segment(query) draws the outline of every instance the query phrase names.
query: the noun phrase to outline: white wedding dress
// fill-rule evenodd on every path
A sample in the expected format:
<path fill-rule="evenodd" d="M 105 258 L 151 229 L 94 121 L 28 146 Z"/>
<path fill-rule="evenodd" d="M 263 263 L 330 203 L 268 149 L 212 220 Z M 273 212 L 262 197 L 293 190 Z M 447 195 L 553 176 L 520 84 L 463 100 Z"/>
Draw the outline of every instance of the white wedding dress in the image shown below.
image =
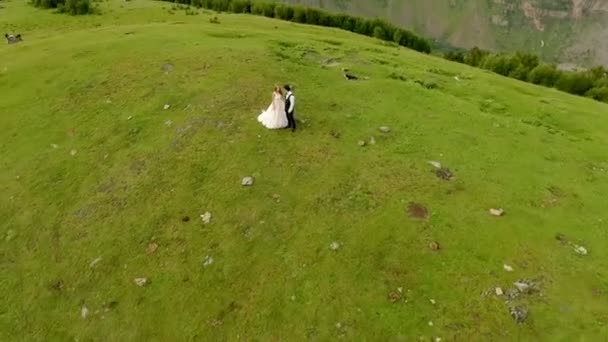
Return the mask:
<path fill-rule="evenodd" d="M 273 93 L 273 100 L 269 107 L 258 116 L 258 121 L 263 124 L 266 128 L 271 129 L 278 129 L 287 127 L 288 123 L 285 111 L 285 103 L 281 95 L 277 93 Z"/>

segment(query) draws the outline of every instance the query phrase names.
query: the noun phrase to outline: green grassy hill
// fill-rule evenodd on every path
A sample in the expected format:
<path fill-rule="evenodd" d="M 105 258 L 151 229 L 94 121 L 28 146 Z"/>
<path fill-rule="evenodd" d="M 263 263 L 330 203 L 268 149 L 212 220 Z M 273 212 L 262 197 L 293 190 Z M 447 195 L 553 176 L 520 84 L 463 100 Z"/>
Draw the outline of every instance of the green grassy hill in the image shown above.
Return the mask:
<path fill-rule="evenodd" d="M 172 4 L 140 0 L 102 2 L 100 15 L 73 17 L 39 10 L 14 0 L 1 3 L 0 27 L 24 35 L 23 43 L 0 46 L 0 253 L 2 305 L 0 309 L 0 341 L 285 340 L 415 340 L 603 340 L 608 335 L 608 261 L 605 198 L 608 188 L 608 105 L 524 83 L 345 32 L 257 17 L 172 9 Z M 269 103 L 271 89 L 276 84 L 290 83 L 296 86 L 298 132 L 265 130 L 255 118 Z M 523 324 L 517 324 L 509 313 L 515 306 L 529 313 Z M 348 68 L 366 80 L 346 81 L 339 69 Z M 438 171 L 428 161 L 438 161 L 454 175 L 450 180 Z M 535 290 L 519 292 L 513 285 L 518 279 L 533 285 Z M 490 216 L 490 208 L 505 208 L 504 217 Z M 242 187 L 242 177 L 255 177 L 253 187 Z M 588 255 L 577 254 L 575 245 L 585 246 Z M 199 217 L 207 212 L 212 214 L 208 225 Z M 146 286 L 137 286 L 135 278 L 146 278 Z M 388 133 L 379 132 L 379 126 L 391 127 Z M 220 24 L 208 22 L 217 14 Z"/>
<path fill-rule="evenodd" d="M 413 29 L 426 36 L 435 38 L 441 44 L 449 44 L 456 47 L 469 48 L 476 46 L 486 49 L 510 52 L 517 50 L 532 52 L 548 61 L 574 64 L 582 66 L 608 65 L 608 51 L 603 46 L 608 37 L 608 2 L 597 0 L 506 0 L 498 1 L 444 0 L 286 0 L 286 2 L 302 4 L 371 17 L 379 16 L 401 26 Z"/>

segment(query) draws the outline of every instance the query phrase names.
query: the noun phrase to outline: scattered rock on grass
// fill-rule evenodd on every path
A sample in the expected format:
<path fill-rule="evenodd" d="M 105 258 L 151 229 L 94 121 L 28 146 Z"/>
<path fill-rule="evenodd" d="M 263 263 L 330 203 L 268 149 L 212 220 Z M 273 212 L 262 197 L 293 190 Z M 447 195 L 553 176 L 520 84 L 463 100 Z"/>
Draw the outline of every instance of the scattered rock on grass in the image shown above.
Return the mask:
<path fill-rule="evenodd" d="M 88 315 L 89 314 L 89 310 L 86 306 L 82 306 L 81 311 L 81 318 L 85 319 Z"/>
<path fill-rule="evenodd" d="M 364 147 L 366 144 L 367 143 L 363 140 L 359 140 L 357 144 L 361 147 Z"/>
<path fill-rule="evenodd" d="M 96 266 L 102 259 L 102 257 L 99 257 L 95 259 L 90 263 L 90 267 L 92 268 Z"/>
<path fill-rule="evenodd" d="M 441 247 L 440 247 L 439 243 L 435 241 L 431 241 L 429 244 L 429 248 L 434 251 L 436 251 L 440 250 Z"/>
<path fill-rule="evenodd" d="M 164 65 L 163 63 L 162 69 L 165 73 L 169 73 L 173 70 L 174 66 L 170 63 L 165 63 Z"/>
<path fill-rule="evenodd" d="M 511 265 L 504 264 L 503 267 L 504 270 L 508 272 L 512 272 L 513 271 L 513 267 L 509 266 Z"/>
<path fill-rule="evenodd" d="M 205 268 L 213 264 L 214 260 L 212 256 L 206 255 L 203 262 L 203 265 Z"/>
<path fill-rule="evenodd" d="M 146 254 L 150 255 L 154 253 L 155 253 L 159 246 L 157 243 L 150 243 L 146 248 Z"/>
<path fill-rule="evenodd" d="M 439 178 L 443 179 L 444 180 L 450 180 L 453 176 L 453 174 L 449 169 L 445 168 L 440 168 L 435 171 L 435 175 Z"/>
<path fill-rule="evenodd" d="M 374 137 L 372 137 L 374 136 L 370 137 L 369 142 L 370 145 L 375 145 L 376 143 L 376 141 Z"/>
<path fill-rule="evenodd" d="M 148 279 L 146 278 L 136 278 L 135 277 L 134 282 L 137 286 L 142 287 L 146 286 L 148 283 Z"/>
<path fill-rule="evenodd" d="M 242 185 L 245 186 L 252 186 L 254 182 L 254 179 L 251 177 L 244 177 L 242 180 Z"/>
<path fill-rule="evenodd" d="M 491 208 L 490 210 L 489 208 L 489 213 L 493 216 L 499 217 L 504 215 L 505 213 L 505 211 L 501 208 Z"/>
<path fill-rule="evenodd" d="M 379 126 L 379 131 L 383 133 L 388 133 L 390 132 L 390 128 L 387 126 L 381 126 L 380 128 Z"/>
<path fill-rule="evenodd" d="M 333 251 L 337 251 L 340 247 L 340 243 L 336 241 L 335 241 L 330 244 L 330 249 Z"/>
<path fill-rule="evenodd" d="M 165 120 L 165 124 L 168 128 L 169 127 L 172 125 L 172 120 L 167 120 L 166 122 Z"/>
<path fill-rule="evenodd" d="M 74 149 L 73 148 L 70 152 L 71 157 L 72 156 L 75 156 L 77 153 L 78 152 Z"/>
<path fill-rule="evenodd" d="M 524 306 L 517 306 L 509 308 L 510 315 L 518 324 L 524 323 L 528 316 L 528 309 Z"/>
<path fill-rule="evenodd" d="M 585 247 L 574 244 L 573 245 L 574 251 L 578 254 L 583 255 L 587 255 L 588 252 L 586 248 Z"/>
<path fill-rule="evenodd" d="M 202 220 L 204 224 L 206 224 L 210 223 L 211 215 L 211 213 L 209 212 L 205 212 L 204 214 L 200 215 L 201 219 Z"/>
<path fill-rule="evenodd" d="M 169 104 L 165 104 L 163 108 L 166 110 L 170 109 L 171 105 Z"/>
<path fill-rule="evenodd" d="M 428 161 L 428 163 L 437 169 L 441 169 L 442 167 L 441 163 L 437 161 Z"/>
<path fill-rule="evenodd" d="M 496 287 L 495 290 L 496 295 L 498 296 L 502 296 L 504 294 L 503 290 L 499 287 Z"/>
<path fill-rule="evenodd" d="M 391 291 L 388 296 L 389 301 L 393 303 L 395 303 L 403 298 L 400 292 L 396 291 Z"/>

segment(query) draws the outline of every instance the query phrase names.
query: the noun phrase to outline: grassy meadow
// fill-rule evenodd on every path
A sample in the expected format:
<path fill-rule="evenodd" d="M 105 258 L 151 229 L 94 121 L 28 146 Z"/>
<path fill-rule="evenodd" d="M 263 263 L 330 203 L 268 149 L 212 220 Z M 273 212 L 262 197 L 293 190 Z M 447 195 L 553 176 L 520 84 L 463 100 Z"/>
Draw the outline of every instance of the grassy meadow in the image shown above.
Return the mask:
<path fill-rule="evenodd" d="M 339 30 L 308 26 L 259 17 L 174 8 L 173 4 L 142 0 L 102 2 L 97 15 L 73 17 L 34 8 L 19 0 L 0 1 L 0 28 L 23 35 L 23 43 L 0 46 L 0 156 L 0 341 L 325 341 L 338 339 L 360 341 L 598 341 L 608 339 L 608 215 L 605 202 L 608 191 L 608 105 L 527 84 Z M 270 103 L 272 86 L 287 83 L 295 85 L 297 132 L 265 130 L 255 118 Z M 532 279 L 536 291 L 513 293 L 514 281 Z M 519 324 L 509 315 L 512 306 L 527 310 L 527 317 Z M 454 175 L 446 181 L 428 161 L 438 161 Z M 356 81 L 344 80 L 342 67 L 361 78 Z M 246 175 L 256 180 L 250 188 L 240 185 Z M 505 216 L 491 216 L 490 208 L 504 208 Z M 575 245 L 585 246 L 586 256 L 575 252 Z M 200 216 L 210 212 L 208 224 Z"/>

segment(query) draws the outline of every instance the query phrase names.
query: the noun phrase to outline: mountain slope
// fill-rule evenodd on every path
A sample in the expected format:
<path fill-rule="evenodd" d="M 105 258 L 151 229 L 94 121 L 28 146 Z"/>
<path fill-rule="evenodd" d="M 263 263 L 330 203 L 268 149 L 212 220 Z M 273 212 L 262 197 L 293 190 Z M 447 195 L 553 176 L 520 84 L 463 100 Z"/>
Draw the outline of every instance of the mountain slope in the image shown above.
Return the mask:
<path fill-rule="evenodd" d="M 511 51 L 518 50 L 535 52 L 547 60 L 571 63 L 587 66 L 602 64 L 608 65 L 608 50 L 603 47 L 608 39 L 608 2 L 599 0 L 566 0 L 554 1 L 532 0 L 493 0 L 489 1 L 457 0 L 446 1 L 441 0 L 291 0 L 287 2 L 326 8 L 335 11 L 342 11 L 365 16 L 380 16 L 404 27 L 413 28 L 420 33 L 457 47 L 469 48 L 474 46 L 501 51 Z"/>
<path fill-rule="evenodd" d="M 24 34 L 24 43 L 0 46 L 0 254 L 2 305 L 0 312 L 0 341 L 283 340 L 431 340 L 600 340 L 608 331 L 605 195 L 608 191 L 607 105 L 509 79 L 342 31 L 255 17 L 179 9 L 168 3 L 115 0 L 101 3 L 101 15 L 73 17 L 35 9 L 19 1 L 5 1 L 0 26 Z M 261 109 L 269 104 L 274 83 L 296 85 L 298 132 L 264 130 L 255 119 Z M 540 291 L 519 295 L 512 283 L 524 278 L 536 280 Z M 516 325 L 509 313 L 510 306 L 529 309 L 525 323 Z M 340 71 L 343 67 L 367 80 L 347 82 Z M 428 161 L 438 161 L 454 175 L 447 181 L 448 171 L 438 172 Z M 489 214 L 489 208 L 504 208 L 507 214 L 499 218 Z M 584 245 L 589 255 L 578 255 L 571 244 Z M 252 187 L 240 186 L 244 176 L 256 178 Z M 516 299 L 493 295 L 497 286 Z M 208 211 L 212 217 L 207 225 L 199 217 Z M 147 278 L 146 286 L 137 286 L 135 278 Z M 391 132 L 381 133 L 378 127 L 387 125 Z M 209 23 L 217 15 L 220 24 Z"/>

